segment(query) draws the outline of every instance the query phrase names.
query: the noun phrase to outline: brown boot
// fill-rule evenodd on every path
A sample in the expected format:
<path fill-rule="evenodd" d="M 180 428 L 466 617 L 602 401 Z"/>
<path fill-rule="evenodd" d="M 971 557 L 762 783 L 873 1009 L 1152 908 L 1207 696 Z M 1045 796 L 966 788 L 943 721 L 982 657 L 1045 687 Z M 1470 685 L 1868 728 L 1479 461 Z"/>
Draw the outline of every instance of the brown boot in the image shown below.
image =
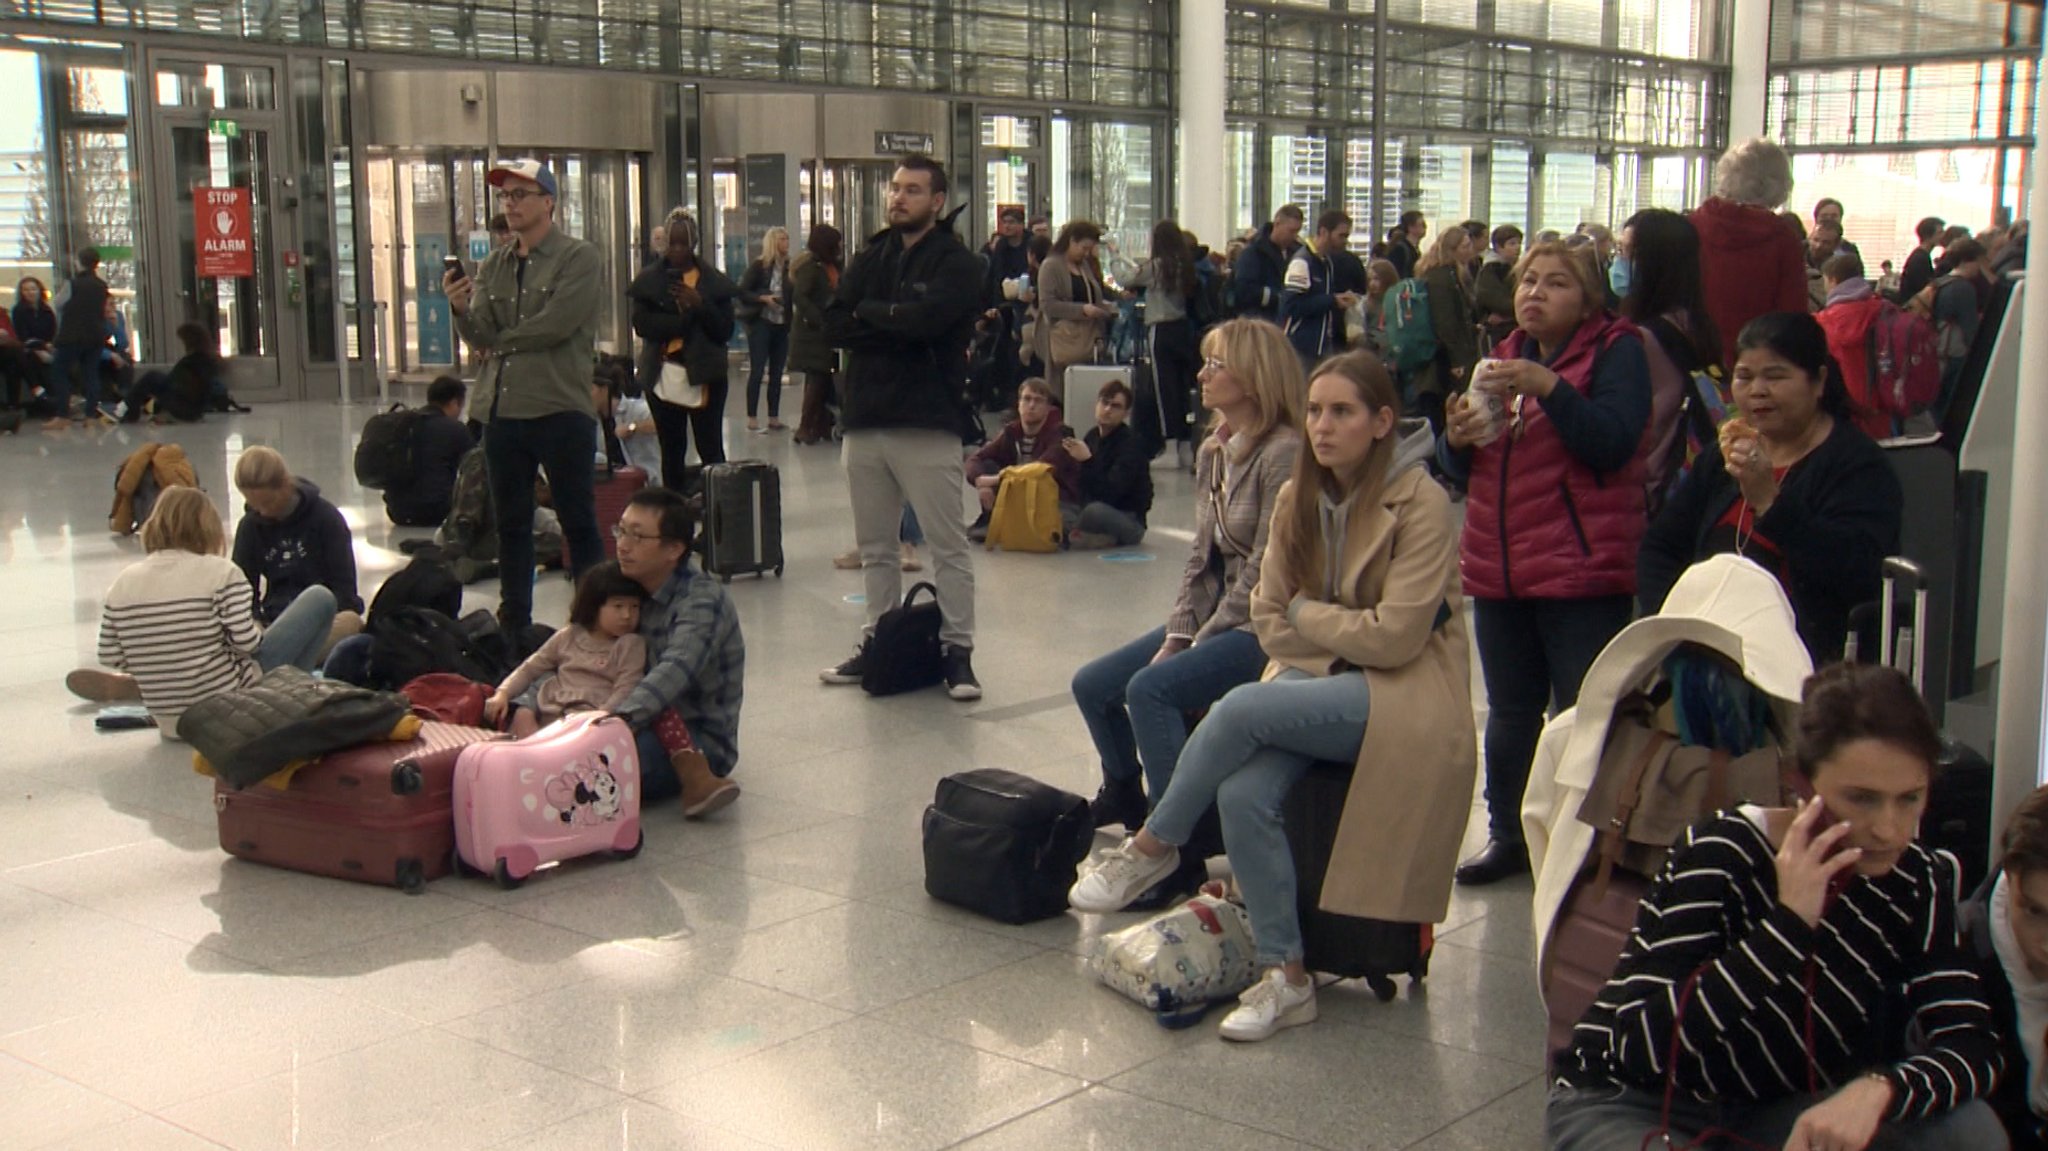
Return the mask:
<path fill-rule="evenodd" d="M 66 688 L 79 698 L 98 703 L 139 702 L 142 698 L 136 681 L 131 675 L 95 668 L 81 668 L 68 673 L 65 680 Z"/>
<path fill-rule="evenodd" d="M 672 753 L 671 762 L 681 784 L 681 801 L 684 818 L 697 818 L 726 806 L 739 797 L 741 789 L 737 783 L 714 775 L 707 759 L 702 753 L 692 748 Z"/>

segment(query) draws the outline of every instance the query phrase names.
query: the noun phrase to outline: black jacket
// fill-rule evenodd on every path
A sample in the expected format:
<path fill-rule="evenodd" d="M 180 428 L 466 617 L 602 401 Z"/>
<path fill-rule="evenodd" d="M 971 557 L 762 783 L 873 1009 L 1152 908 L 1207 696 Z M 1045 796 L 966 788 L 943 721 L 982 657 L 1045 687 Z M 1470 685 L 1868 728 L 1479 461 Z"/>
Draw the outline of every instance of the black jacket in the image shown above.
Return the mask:
<path fill-rule="evenodd" d="M 109 293 L 107 284 L 94 273 L 89 271 L 79 273 L 69 283 L 69 295 L 60 315 L 55 344 L 100 347 L 107 341 L 105 310 Z"/>
<path fill-rule="evenodd" d="M 827 314 L 827 335 L 833 345 L 850 351 L 842 419 L 846 431 L 893 429 L 961 431 L 969 345 L 983 300 L 981 258 L 965 247 L 943 221 L 907 251 L 893 227 L 872 237 L 846 270 Z"/>
<path fill-rule="evenodd" d="M 24 301 L 17 301 L 11 310 L 11 320 L 17 336 L 23 344 L 31 348 L 52 343 L 56 337 L 58 321 L 56 313 L 47 302 L 33 308 Z"/>
<path fill-rule="evenodd" d="M 456 472 L 462 459 L 475 445 L 467 428 L 461 421 L 430 409 L 425 418 L 416 425 L 413 435 L 415 468 L 411 484 L 384 493 L 384 505 L 394 522 L 418 526 L 437 525 L 446 519 L 450 510 Z"/>
<path fill-rule="evenodd" d="M 1259 317 L 1278 323 L 1287 266 L 1292 253 L 1282 251 L 1271 237 L 1272 227 L 1270 223 L 1262 226 L 1256 239 L 1241 250 L 1234 265 L 1232 277 L 1232 307 L 1237 315 Z"/>
<path fill-rule="evenodd" d="M 636 371 L 640 386 L 651 395 L 660 375 L 663 346 L 672 339 L 684 340 L 683 358 L 691 379 L 706 389 L 727 378 L 727 347 L 735 328 L 735 304 L 740 291 L 730 278 L 708 265 L 700 263 L 697 290 L 705 303 L 686 315 L 681 312 L 672 294 L 672 285 L 681 278 L 681 271 L 670 267 L 665 258 L 653 262 L 634 279 L 627 294 L 632 304 L 633 331 L 644 340 Z"/>
<path fill-rule="evenodd" d="M 1851 609 L 1880 595 L 1882 559 L 1898 552 L 1903 499 L 1902 485 L 1882 449 L 1849 420 L 1837 417 L 1831 435 L 1789 471 L 1770 510 L 1755 522 L 1755 531 L 1782 551 L 1785 571 L 1772 573 L 1784 581 L 1799 632 L 1816 665 L 1841 658 Z M 1657 613 L 1682 570 L 1719 550 L 1710 542 L 1719 521 L 1739 498 L 1739 487 L 1727 472 L 1718 446 L 1710 446 L 1672 493 L 1663 511 L 1650 524 L 1638 557 L 1639 602 L 1644 615 Z"/>
<path fill-rule="evenodd" d="M 1090 429 L 1083 439 L 1092 454 L 1081 466 L 1079 485 L 1084 503 L 1101 502 L 1133 516 L 1143 525 L 1154 498 L 1147 447 L 1128 425 L 1122 425 L 1105 438 L 1097 427 Z"/>
<path fill-rule="evenodd" d="M 338 611 L 362 612 L 350 528 L 334 505 L 323 498 L 314 482 L 299 476 L 295 481 L 300 497 L 296 507 L 281 520 L 268 520 L 247 509 L 236 530 L 232 558 L 249 579 L 258 599 L 258 615 L 266 625 L 274 622 L 303 590 L 319 583 L 333 591 Z"/>
<path fill-rule="evenodd" d="M 757 260 L 748 265 L 737 284 L 739 299 L 736 309 L 736 316 L 748 326 L 765 320 L 763 305 L 770 299 L 768 292 L 772 282 L 772 270 L 766 262 Z M 785 264 L 783 284 L 777 299 L 781 307 L 782 321 L 777 326 L 787 326 L 789 322 L 791 299 L 791 286 L 788 268 Z"/>
<path fill-rule="evenodd" d="M 2018 1036 L 2018 1011 L 2009 977 L 1995 949 L 1989 922 L 1988 901 L 1996 894 L 1989 879 L 1971 899 L 1958 907 L 1957 915 L 1963 955 L 1978 976 L 1982 993 L 1991 1010 L 2006 1065 L 1995 1092 L 1986 1098 L 2007 1130 L 2012 1151 L 2048 1151 L 2048 1124 L 2033 1113 L 2030 1098 L 2033 1074 Z"/>

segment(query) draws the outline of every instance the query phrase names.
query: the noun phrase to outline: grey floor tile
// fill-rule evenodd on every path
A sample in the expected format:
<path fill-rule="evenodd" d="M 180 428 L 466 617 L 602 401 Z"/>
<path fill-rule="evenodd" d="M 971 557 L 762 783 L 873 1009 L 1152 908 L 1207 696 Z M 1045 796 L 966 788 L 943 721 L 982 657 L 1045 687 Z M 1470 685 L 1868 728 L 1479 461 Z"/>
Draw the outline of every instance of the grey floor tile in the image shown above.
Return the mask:
<path fill-rule="evenodd" d="M 1238 1151 L 1295 1151 L 1311 1146 L 1180 1108 L 1097 1086 L 1020 1117 L 957 1146 L 963 1151 L 1039 1151 L 1046 1148 L 1085 1148 L 1089 1151 Z"/>
<path fill-rule="evenodd" d="M 734 977 L 848 1011 L 866 1012 L 972 977 L 1037 953 L 1040 949 L 1027 944 L 929 921 L 871 905 L 847 903 L 730 939 L 705 944 L 699 951 L 708 958 L 722 957 L 722 971 Z"/>
<path fill-rule="evenodd" d="M 1538 1076 L 1500 1098 L 1412 1145 L 1410 1151 L 1541 1151 L 1544 1145 L 1543 1124 L 1547 1086 L 1542 1076 Z"/>
<path fill-rule="evenodd" d="M 1530 1075 L 1525 1067 L 1374 1029 L 1316 1023 L 1284 1032 L 1262 1043 L 1244 1046 L 1219 1040 L 1193 1046 L 1109 1080 L 1109 1087 L 1321 1146 L 1364 1150 L 1401 1148 L 1498 1097 Z"/>
<path fill-rule="evenodd" d="M 657 1104 L 780 1147 L 809 1149 L 872 1148 L 908 1151 L 945 1147 L 1078 1090 L 1082 1083 L 1027 1064 L 946 1042 L 869 1019 L 855 1019 L 724 1067 L 717 1075 L 698 1077 L 648 1095 Z"/>
<path fill-rule="evenodd" d="M 17 1147 L 37 1148 L 99 1130 L 138 1116 L 136 1110 L 118 1100 L 16 1058 L 0 1054 L 0 1127 L 9 1143 Z"/>
<path fill-rule="evenodd" d="M 611 1103 L 541 1130 L 525 1133 L 499 1146 L 505 1151 L 769 1151 L 774 1146 L 675 1113 L 638 1099 Z"/>

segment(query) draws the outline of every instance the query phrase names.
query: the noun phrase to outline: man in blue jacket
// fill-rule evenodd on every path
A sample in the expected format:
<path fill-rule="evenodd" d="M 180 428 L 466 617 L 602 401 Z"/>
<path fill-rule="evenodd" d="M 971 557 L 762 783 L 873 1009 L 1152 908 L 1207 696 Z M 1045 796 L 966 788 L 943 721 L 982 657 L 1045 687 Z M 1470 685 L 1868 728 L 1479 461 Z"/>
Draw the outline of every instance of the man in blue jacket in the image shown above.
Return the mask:
<path fill-rule="evenodd" d="M 892 175 L 887 200 L 888 229 L 872 238 L 846 271 L 827 310 L 827 332 L 832 344 L 849 352 L 843 408 L 843 449 L 864 576 L 867 618 L 864 638 L 853 656 L 819 674 L 828 685 L 861 682 L 876 623 L 902 595 L 898 538 L 904 502 L 909 502 L 931 545 L 940 612 L 944 679 L 952 699 L 975 700 L 983 694 L 973 671 L 974 577 L 963 507 L 964 490 L 960 430 L 965 420 L 967 353 L 983 302 L 982 263 L 940 218 L 949 190 L 944 168 L 927 156 L 906 156 Z"/>
<path fill-rule="evenodd" d="M 1232 304 L 1236 315 L 1279 321 L 1286 270 L 1296 248 L 1306 215 L 1298 205 L 1288 204 L 1277 210 L 1272 221 L 1260 229 L 1259 235 L 1240 252 L 1233 268 L 1232 285 Z"/>
<path fill-rule="evenodd" d="M 1332 256 L 1344 249 L 1353 225 L 1349 216 L 1340 210 L 1329 210 L 1319 218 L 1312 242 L 1299 248 L 1288 265 L 1283 282 L 1281 313 L 1283 326 L 1298 353 L 1309 366 L 1343 347 L 1343 312 L 1357 300 L 1355 293 L 1338 291 L 1336 267 Z"/>

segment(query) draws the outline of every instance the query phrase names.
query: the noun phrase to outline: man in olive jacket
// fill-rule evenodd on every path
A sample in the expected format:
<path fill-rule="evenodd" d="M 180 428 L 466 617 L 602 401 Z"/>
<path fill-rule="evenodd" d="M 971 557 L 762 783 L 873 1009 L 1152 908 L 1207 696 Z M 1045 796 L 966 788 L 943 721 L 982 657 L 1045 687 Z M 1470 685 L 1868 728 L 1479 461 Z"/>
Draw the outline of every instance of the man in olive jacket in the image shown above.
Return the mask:
<path fill-rule="evenodd" d="M 865 581 L 867 637 L 901 594 L 898 542 L 902 506 L 907 500 L 925 532 L 933 555 L 945 681 L 951 698 L 970 701 L 982 695 L 972 669 L 974 579 L 964 518 L 961 438 L 968 346 L 983 303 L 982 264 L 940 218 L 948 188 L 943 167 L 926 156 L 908 156 L 898 163 L 886 201 L 890 228 L 870 240 L 845 273 L 826 314 L 828 338 L 850 353 L 843 410 L 843 451 Z M 852 657 L 820 673 L 826 684 L 860 683 L 866 670 L 866 638 Z"/>
<path fill-rule="evenodd" d="M 451 269 L 442 280 L 457 330 L 471 346 L 489 353 L 470 404 L 486 425 L 483 441 L 499 535 L 501 578 L 500 621 L 509 628 L 531 623 L 535 554 L 532 530 L 535 476 L 544 469 L 577 576 L 605 558 L 594 509 L 594 453 L 597 419 L 590 391 L 601 264 L 595 247 L 556 230 L 552 221 L 557 189 L 554 174 L 536 160 L 500 162 L 488 175 L 515 239 L 486 258 L 473 278 Z"/>

